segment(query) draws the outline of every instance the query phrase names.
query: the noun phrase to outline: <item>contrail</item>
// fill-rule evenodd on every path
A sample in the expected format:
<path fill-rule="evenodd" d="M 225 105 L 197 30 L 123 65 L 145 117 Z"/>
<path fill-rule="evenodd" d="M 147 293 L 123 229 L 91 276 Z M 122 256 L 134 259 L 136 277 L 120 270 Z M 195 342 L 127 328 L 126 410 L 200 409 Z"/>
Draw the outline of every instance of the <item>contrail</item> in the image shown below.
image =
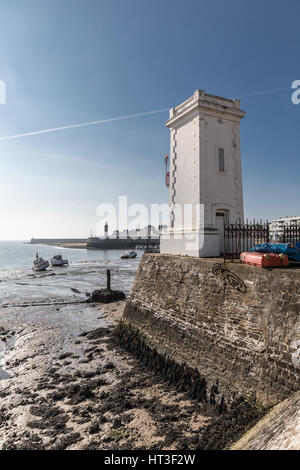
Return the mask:
<path fill-rule="evenodd" d="M 129 115 L 106 119 L 101 120 L 91 121 L 65 126 L 35 131 L 24 133 L 17 134 L 8 136 L 0 137 L 0 141 L 8 140 L 13 139 L 30 136 L 38 135 L 55 132 L 63 130 L 78 128 L 83 127 L 100 124 L 110 122 L 123 120 L 150 115 L 156 114 L 168 111 L 170 109 L 168 108 L 161 109 L 147 112 L 146 112 Z"/>
<path fill-rule="evenodd" d="M 281 91 L 286 91 L 291 89 L 289 88 L 279 88 L 275 89 L 269 90 L 255 92 L 247 94 L 237 96 L 236 98 L 242 98 L 254 96 L 265 94 L 273 93 Z"/>
<path fill-rule="evenodd" d="M 50 133 L 64 130 L 77 128 L 95 125 L 105 123 L 129 119 L 166 112 L 169 111 L 169 108 L 164 108 L 162 109 L 154 110 L 152 111 L 134 114 L 101 120 L 91 121 L 70 125 L 53 128 L 34 131 L 7 136 L 0 137 L 0 141 L 3 141 L 25 137 Z M 236 96 L 237 99 L 243 98 L 260 95 L 284 91 L 288 90 L 290 88 L 277 88 L 275 89 L 255 92 L 247 94 Z"/>

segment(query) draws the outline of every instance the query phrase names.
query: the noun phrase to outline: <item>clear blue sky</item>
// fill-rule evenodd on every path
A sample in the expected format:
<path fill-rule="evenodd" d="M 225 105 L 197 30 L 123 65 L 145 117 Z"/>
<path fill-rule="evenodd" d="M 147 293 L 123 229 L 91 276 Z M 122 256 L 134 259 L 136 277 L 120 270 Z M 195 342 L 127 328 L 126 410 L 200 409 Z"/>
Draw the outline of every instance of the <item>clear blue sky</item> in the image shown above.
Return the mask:
<path fill-rule="evenodd" d="M 177 105 L 199 88 L 228 98 L 280 88 L 280 91 L 241 98 L 241 107 L 248 112 L 241 125 L 245 213 L 247 217 L 268 218 L 287 215 L 299 215 L 299 135 L 300 107 L 291 103 L 291 83 L 300 77 L 299 52 L 300 5 L 298 0 L 225 0 L 150 0 L 0 0 L 0 79 L 7 84 L 7 105 L 0 105 L 0 137 L 21 133 L 167 108 Z M 168 192 L 164 185 L 163 156 L 169 149 L 169 135 L 164 123 L 169 115 L 165 113 L 9 140 L 0 142 L 0 210 L 1 222 L 0 239 L 24 239 L 34 236 L 87 236 L 97 223 L 96 208 L 101 203 L 115 203 L 119 194 L 128 194 L 129 202 L 160 203 L 168 201 Z"/>

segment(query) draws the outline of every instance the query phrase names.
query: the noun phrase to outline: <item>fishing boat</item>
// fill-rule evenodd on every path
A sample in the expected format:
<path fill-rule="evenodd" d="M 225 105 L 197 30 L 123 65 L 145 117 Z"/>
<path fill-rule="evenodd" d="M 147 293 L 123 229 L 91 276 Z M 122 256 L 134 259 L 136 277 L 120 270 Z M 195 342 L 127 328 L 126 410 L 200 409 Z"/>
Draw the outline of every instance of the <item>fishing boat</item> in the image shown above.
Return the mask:
<path fill-rule="evenodd" d="M 132 250 L 129 250 L 125 252 L 120 255 L 120 258 L 123 259 L 132 259 L 136 258 L 137 254 L 136 251 Z"/>
<path fill-rule="evenodd" d="M 160 253 L 160 248 L 157 246 L 149 246 L 145 248 L 144 253 Z"/>
<path fill-rule="evenodd" d="M 40 258 L 37 252 L 36 254 L 36 258 L 34 261 L 33 266 L 33 270 L 36 271 L 45 271 L 49 266 L 49 262 L 41 257 Z"/>
<path fill-rule="evenodd" d="M 69 261 L 67 259 L 63 259 L 62 255 L 60 254 L 53 256 L 50 261 L 52 267 L 64 266 L 68 266 L 69 265 Z"/>

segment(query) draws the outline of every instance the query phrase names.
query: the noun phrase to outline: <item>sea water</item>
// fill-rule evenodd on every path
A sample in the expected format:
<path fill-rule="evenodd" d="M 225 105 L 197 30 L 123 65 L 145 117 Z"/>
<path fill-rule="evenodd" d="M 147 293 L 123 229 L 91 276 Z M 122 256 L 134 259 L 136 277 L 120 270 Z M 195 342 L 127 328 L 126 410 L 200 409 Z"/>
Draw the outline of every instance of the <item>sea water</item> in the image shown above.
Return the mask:
<path fill-rule="evenodd" d="M 93 250 L 66 248 L 36 244 L 32 245 L 21 242 L 8 242 L 0 242 L 0 306 L 10 302 L 30 301 L 47 298 L 51 300 L 61 298 L 86 299 L 86 295 L 95 289 L 106 287 L 106 270 L 111 269 L 112 289 L 119 289 L 128 294 L 142 253 L 140 250 L 136 259 L 120 260 L 121 250 Z M 33 262 L 37 253 L 46 260 L 59 253 L 65 258 L 69 260 L 69 267 L 48 268 L 46 271 L 37 273 L 32 270 Z"/>

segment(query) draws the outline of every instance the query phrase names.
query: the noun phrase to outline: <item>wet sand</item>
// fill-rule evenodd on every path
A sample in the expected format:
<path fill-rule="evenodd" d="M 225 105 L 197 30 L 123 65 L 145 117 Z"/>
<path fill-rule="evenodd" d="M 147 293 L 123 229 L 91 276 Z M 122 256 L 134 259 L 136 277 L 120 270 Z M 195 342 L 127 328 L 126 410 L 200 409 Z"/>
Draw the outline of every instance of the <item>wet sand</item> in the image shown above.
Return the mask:
<path fill-rule="evenodd" d="M 128 294 L 139 260 L 122 261 L 110 259 L 76 262 L 66 269 L 49 269 L 45 273 L 33 274 L 31 270 L 2 274 L 0 281 L 0 449 L 154 449 L 161 450 L 216 449 L 228 447 L 253 424 L 253 417 L 244 406 L 230 410 L 223 416 L 212 406 L 189 398 L 185 392 L 180 392 L 164 378 L 163 372 L 159 377 L 134 356 L 121 347 L 117 341 L 116 328 L 125 306 L 125 301 L 106 305 L 87 303 L 87 298 L 94 289 L 105 287 L 107 267 L 111 270 L 113 287 Z"/>
<path fill-rule="evenodd" d="M 0 341 L 3 347 L 4 338 L 13 338 L 13 345 L 7 346 L 3 370 L 12 377 L 0 380 L 0 449 L 182 449 L 195 448 L 199 441 L 199 434 L 211 420 L 210 415 L 203 413 L 199 404 L 189 399 L 149 371 L 133 357 L 128 354 L 115 343 L 113 332 L 125 306 L 125 301 L 104 306 L 86 304 L 62 306 L 24 307 L 9 307 L 0 311 Z"/>

